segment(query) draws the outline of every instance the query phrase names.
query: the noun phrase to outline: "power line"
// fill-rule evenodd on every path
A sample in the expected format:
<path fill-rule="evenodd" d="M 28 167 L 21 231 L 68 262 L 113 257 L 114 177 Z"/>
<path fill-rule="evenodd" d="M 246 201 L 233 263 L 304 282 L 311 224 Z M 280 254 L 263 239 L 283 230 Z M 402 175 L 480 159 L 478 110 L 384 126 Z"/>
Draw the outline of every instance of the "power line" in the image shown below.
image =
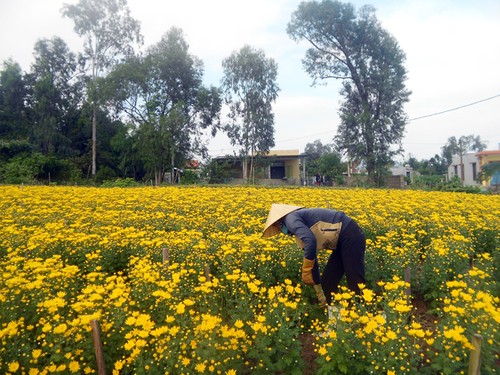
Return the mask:
<path fill-rule="evenodd" d="M 487 98 L 471 103 L 463 105 L 450 109 L 426 115 L 414 118 L 409 120 L 409 122 L 438 115 L 449 112 L 461 109 L 466 107 L 475 105 L 495 98 L 500 97 L 500 93 L 491 97 Z"/>
<path fill-rule="evenodd" d="M 280 140 L 276 140 L 275 143 L 283 143 L 291 141 L 303 139 L 321 135 L 323 135 L 334 132 L 336 130 L 330 130 L 324 132 L 312 134 L 307 135 L 293 138 L 284 139 Z M 220 152 L 227 150 L 233 151 L 238 149 L 237 147 L 233 147 L 231 148 L 224 148 L 220 149 L 220 151 Z M 218 151 L 218 150 L 209 150 L 209 152 L 213 152 L 214 153 Z"/>
<path fill-rule="evenodd" d="M 493 96 L 483 99 L 470 103 L 446 110 L 425 115 L 414 118 L 407 120 L 410 122 L 446 113 L 458 110 L 467 107 L 475 105 L 484 102 L 500 97 L 500 94 L 498 94 Z M 292 141 L 326 134 L 333 132 L 334 130 L 322 132 L 321 133 L 311 134 L 304 136 L 276 141 L 276 143 L 280 143 Z M 232 148 L 229 148 L 229 150 L 236 150 L 236 147 Z M 221 152 L 228 149 L 220 149 Z M 216 152 L 214 150 L 208 152 Z"/>

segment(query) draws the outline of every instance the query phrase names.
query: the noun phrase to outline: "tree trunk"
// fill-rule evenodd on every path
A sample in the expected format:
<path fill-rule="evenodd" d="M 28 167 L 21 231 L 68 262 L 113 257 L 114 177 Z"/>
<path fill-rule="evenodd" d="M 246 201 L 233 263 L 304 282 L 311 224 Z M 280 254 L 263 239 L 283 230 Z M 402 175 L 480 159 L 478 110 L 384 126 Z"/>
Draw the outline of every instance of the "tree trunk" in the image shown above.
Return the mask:
<path fill-rule="evenodd" d="M 251 184 L 255 184 L 255 180 L 254 165 L 254 161 L 253 152 L 252 150 L 252 154 L 250 158 L 250 178 Z"/>
<path fill-rule="evenodd" d="M 243 181 L 246 184 L 248 181 L 248 157 L 246 156 L 244 156 L 242 162 Z"/>
<path fill-rule="evenodd" d="M 95 100 L 93 101 L 92 110 L 92 161 L 92 177 L 96 177 L 96 124 L 97 120 L 96 107 Z"/>
<path fill-rule="evenodd" d="M 92 59 L 92 118 L 92 177 L 96 176 L 96 134 L 97 113 L 96 92 L 96 86 L 98 67 L 95 55 Z"/>

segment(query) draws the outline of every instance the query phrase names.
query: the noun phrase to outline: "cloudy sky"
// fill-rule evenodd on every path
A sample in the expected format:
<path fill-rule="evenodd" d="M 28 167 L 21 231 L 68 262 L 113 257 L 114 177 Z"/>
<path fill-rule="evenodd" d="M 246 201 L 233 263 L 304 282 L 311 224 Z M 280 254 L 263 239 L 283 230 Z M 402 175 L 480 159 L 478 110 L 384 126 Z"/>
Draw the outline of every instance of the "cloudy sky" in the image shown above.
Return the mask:
<path fill-rule="evenodd" d="M 405 108 L 410 120 L 403 143 L 406 158 L 411 155 L 419 159 L 427 159 L 437 154 L 450 136 L 480 135 L 490 149 L 500 149 L 500 0 L 351 0 L 356 7 L 366 4 L 373 5 L 377 10 L 376 15 L 385 29 L 396 38 L 407 57 L 405 65 L 408 71 L 407 88 L 413 92 Z M 205 63 L 205 85 L 219 85 L 222 75 L 221 61 L 246 44 L 263 51 L 278 64 L 278 84 L 281 90 L 275 106 L 275 149 L 298 149 L 302 152 L 306 144 L 319 139 L 325 144 L 330 142 L 337 131 L 340 82 L 330 80 L 326 86 L 311 87 L 312 80 L 303 70 L 301 61 L 308 46 L 304 43 L 294 43 L 286 33 L 286 26 L 301 0 L 128 0 L 132 16 L 140 21 L 145 41 L 143 49 L 158 42 L 163 34 L 172 26 L 181 28 L 193 54 Z M 10 58 L 19 63 L 25 72 L 30 69 L 34 44 L 38 39 L 58 36 L 64 39 L 74 52 L 81 50 L 81 41 L 73 30 L 72 20 L 63 18 L 60 11 L 64 2 L 76 4 L 77 0 L 0 0 L 0 62 Z M 225 136 L 220 135 L 209 143 L 210 155 L 232 154 L 233 150 Z"/>

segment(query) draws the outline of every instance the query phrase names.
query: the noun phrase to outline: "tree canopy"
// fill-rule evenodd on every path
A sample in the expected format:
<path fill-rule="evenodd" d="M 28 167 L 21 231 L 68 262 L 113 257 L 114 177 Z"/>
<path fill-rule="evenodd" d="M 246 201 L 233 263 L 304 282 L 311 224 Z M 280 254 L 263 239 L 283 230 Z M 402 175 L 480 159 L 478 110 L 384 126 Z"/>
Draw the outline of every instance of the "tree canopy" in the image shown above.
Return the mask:
<path fill-rule="evenodd" d="M 61 156 L 67 156 L 72 154 L 71 147 L 71 141 L 68 137 L 72 127 L 76 109 L 81 100 L 81 82 L 77 77 L 78 65 L 76 55 L 70 51 L 65 42 L 59 37 L 55 37 L 49 40 L 45 39 L 39 40 L 35 45 L 34 52 L 35 60 L 31 67 L 31 73 L 27 75 L 30 90 L 27 101 L 31 111 L 31 119 L 33 123 L 33 141 L 41 152 L 46 155 L 53 154 Z"/>
<path fill-rule="evenodd" d="M 453 156 L 462 156 L 466 153 L 470 151 L 481 151 L 485 149 L 486 145 L 480 138 L 480 136 L 476 136 L 472 134 L 467 136 L 461 136 L 457 139 L 455 136 L 449 137 L 446 144 L 441 148 L 443 157 L 445 158 L 448 165 L 452 162 Z"/>
<path fill-rule="evenodd" d="M 313 84 L 325 83 L 328 79 L 337 79 L 342 81 L 341 95 L 345 98 L 340 108 L 340 122 L 336 138 L 337 143 L 350 159 L 357 159 L 365 163 L 369 177 L 376 183 L 381 183 L 380 179 L 392 156 L 402 151 L 401 144 L 407 119 L 402 106 L 408 101 L 410 93 L 405 87 L 406 71 L 404 67 L 405 55 L 394 38 L 384 30 L 375 16 L 375 9 L 370 6 L 363 6 L 357 12 L 352 4 L 336 1 L 324 0 L 320 2 L 312 1 L 304 2 L 299 5 L 287 27 L 289 36 L 296 41 L 306 40 L 311 46 L 306 52 L 303 62 L 304 69 L 313 78 Z"/>
<path fill-rule="evenodd" d="M 309 175 L 321 175 L 323 179 L 329 183 L 335 179 L 337 183 L 342 180 L 342 173 L 346 170 L 342 164 L 340 155 L 333 144 L 324 144 L 319 140 L 317 140 L 312 143 L 308 143 L 305 148 L 304 152 L 307 156 L 306 160 L 306 164 Z"/>
<path fill-rule="evenodd" d="M 26 110 L 27 85 L 21 69 L 20 65 L 12 60 L 3 61 L 3 68 L 0 74 L 0 138 L 11 139 L 15 139 L 28 138 L 31 134 L 28 124 L 28 120 Z"/>

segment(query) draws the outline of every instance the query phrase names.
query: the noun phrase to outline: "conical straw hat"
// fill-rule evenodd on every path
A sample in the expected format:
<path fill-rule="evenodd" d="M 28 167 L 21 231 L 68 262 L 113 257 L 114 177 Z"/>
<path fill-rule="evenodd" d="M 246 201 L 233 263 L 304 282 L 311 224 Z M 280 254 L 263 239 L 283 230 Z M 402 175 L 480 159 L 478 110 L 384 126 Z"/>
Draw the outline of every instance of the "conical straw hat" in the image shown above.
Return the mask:
<path fill-rule="evenodd" d="M 297 206 L 282 204 L 272 204 L 271 208 L 269 212 L 265 226 L 263 232 L 263 237 L 271 237 L 281 232 L 281 229 L 277 223 L 279 220 L 288 214 L 299 209 L 304 208 L 301 206 Z"/>

